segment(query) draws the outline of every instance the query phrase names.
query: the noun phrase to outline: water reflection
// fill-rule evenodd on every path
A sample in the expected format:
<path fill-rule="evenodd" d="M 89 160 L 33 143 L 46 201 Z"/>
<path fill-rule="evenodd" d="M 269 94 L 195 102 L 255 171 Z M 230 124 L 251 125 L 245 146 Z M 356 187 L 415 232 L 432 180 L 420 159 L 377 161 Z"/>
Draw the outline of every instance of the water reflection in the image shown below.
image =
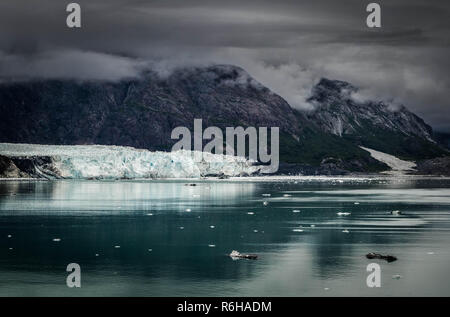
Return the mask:
<path fill-rule="evenodd" d="M 0 182 L 0 276 L 0 295 L 147 295 L 151 296 L 178 295 L 285 295 L 290 296 L 313 295 L 406 295 L 414 287 L 417 295 L 433 293 L 450 295 L 449 286 L 441 282 L 450 258 L 449 243 L 450 213 L 449 184 L 447 180 L 419 180 L 393 184 L 385 180 L 358 182 L 269 182 L 198 181 L 196 186 L 187 186 L 184 181 L 110 182 L 87 182 L 67 181 L 45 182 Z M 395 254 L 400 260 L 384 267 L 386 288 L 378 290 L 368 289 L 365 285 L 367 259 L 363 255 L 372 251 Z M 80 263 L 83 274 L 83 287 L 75 293 L 65 286 L 65 266 L 72 262 Z M 233 261 L 227 256 L 233 250 L 260 254 L 258 261 Z M 389 274 L 400 274 L 408 277 L 408 281 L 392 281 Z M 423 283 L 424 268 L 434 268 L 428 273 L 429 283 Z M 390 214 L 394 210 L 402 210 L 400 215 Z M 337 216 L 342 211 L 348 212 L 348 216 Z"/>
<path fill-rule="evenodd" d="M 203 205 L 209 201 L 219 205 L 226 205 L 238 200 L 244 200 L 253 194 L 255 184 L 233 183 L 217 183 L 212 186 L 206 182 L 187 183 L 183 182 L 130 181 L 126 182 L 79 181 L 29 182 L 12 181 L 0 183 L 0 210 L 5 212 L 12 211 L 27 211 L 39 213 L 52 213 L 56 212 L 69 213 L 74 212 L 78 215 L 85 212 L 92 214 L 100 212 L 114 213 L 135 212 L 143 212 L 151 210 L 185 210 L 187 205 Z M 193 183 L 197 186 L 189 186 Z"/>

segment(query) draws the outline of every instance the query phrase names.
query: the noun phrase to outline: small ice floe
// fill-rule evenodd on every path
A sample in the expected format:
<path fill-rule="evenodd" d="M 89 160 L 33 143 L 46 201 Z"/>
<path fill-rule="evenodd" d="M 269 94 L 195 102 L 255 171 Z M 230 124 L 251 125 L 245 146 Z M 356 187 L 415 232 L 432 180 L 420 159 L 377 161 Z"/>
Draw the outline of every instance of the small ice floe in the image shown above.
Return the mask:
<path fill-rule="evenodd" d="M 233 250 L 229 255 L 233 260 L 242 259 L 250 259 L 255 260 L 259 257 L 255 254 L 242 254 L 239 252 L 235 250 Z"/>
<path fill-rule="evenodd" d="M 297 209 L 292 210 L 293 213 L 300 213 L 301 211 Z"/>
<path fill-rule="evenodd" d="M 7 238 L 11 238 L 13 236 L 11 235 L 7 235 Z"/>
<path fill-rule="evenodd" d="M 118 249 L 122 246 L 119 245 L 115 245 L 114 248 Z"/>
<path fill-rule="evenodd" d="M 185 228 L 182 226 L 180 226 L 179 229 L 182 230 Z"/>
<path fill-rule="evenodd" d="M 95 257 L 99 257 L 99 254 L 97 253 L 96 252 Z"/>
<path fill-rule="evenodd" d="M 148 249 L 148 252 L 152 252 L 153 250 L 152 249 Z"/>
<path fill-rule="evenodd" d="M 337 215 L 340 216 L 347 216 L 351 214 L 350 212 L 338 212 Z"/>
<path fill-rule="evenodd" d="M 398 280 L 402 278 L 402 276 L 397 274 L 395 275 L 394 276 L 393 274 L 392 279 L 394 279 Z"/>
<path fill-rule="evenodd" d="M 12 246 L 11 248 L 10 246 L 9 250 L 13 250 Z"/>
<path fill-rule="evenodd" d="M 193 194 L 192 197 L 194 198 L 198 198 L 201 196 L 198 194 Z"/>
<path fill-rule="evenodd" d="M 254 212 L 247 212 L 248 215 L 254 215 Z"/>
<path fill-rule="evenodd" d="M 253 231 L 254 233 L 258 233 L 258 230 L 254 229 Z"/>
<path fill-rule="evenodd" d="M 345 229 L 341 231 L 343 232 L 341 233 L 349 233 L 349 230 Z"/>
<path fill-rule="evenodd" d="M 436 253 L 434 252 L 430 251 L 432 252 L 427 252 L 428 255 L 434 255 Z"/>
<path fill-rule="evenodd" d="M 61 240 L 60 238 L 55 238 L 51 241 L 58 242 L 62 241 Z"/>
<path fill-rule="evenodd" d="M 354 205 L 359 205 L 361 203 L 357 202 L 354 202 Z"/>
<path fill-rule="evenodd" d="M 187 212 L 191 212 L 191 210 L 192 209 L 188 208 L 184 210 Z"/>
<path fill-rule="evenodd" d="M 217 246 L 213 244 L 209 244 L 208 247 L 213 248 Z"/>
<path fill-rule="evenodd" d="M 153 213 L 147 213 L 146 216 L 153 216 Z"/>
<path fill-rule="evenodd" d="M 316 226 L 313 224 L 311 224 L 310 227 L 314 228 Z"/>
<path fill-rule="evenodd" d="M 326 291 L 330 290 L 330 288 L 326 287 L 323 289 Z"/>
<path fill-rule="evenodd" d="M 262 194 L 263 197 L 269 197 L 272 195 L 270 194 Z"/>
<path fill-rule="evenodd" d="M 264 201 L 263 204 L 265 206 L 266 206 L 270 203 L 268 201 Z"/>
<path fill-rule="evenodd" d="M 398 215 L 402 214 L 400 210 L 395 210 L 390 212 L 392 213 L 390 214 L 394 215 Z"/>
<path fill-rule="evenodd" d="M 284 194 L 283 197 L 291 197 L 291 195 L 289 194 Z"/>
<path fill-rule="evenodd" d="M 213 229 L 216 227 L 214 225 L 210 225 L 210 228 Z"/>
<path fill-rule="evenodd" d="M 295 232 L 302 232 L 305 230 L 298 228 L 296 228 L 291 231 Z"/>

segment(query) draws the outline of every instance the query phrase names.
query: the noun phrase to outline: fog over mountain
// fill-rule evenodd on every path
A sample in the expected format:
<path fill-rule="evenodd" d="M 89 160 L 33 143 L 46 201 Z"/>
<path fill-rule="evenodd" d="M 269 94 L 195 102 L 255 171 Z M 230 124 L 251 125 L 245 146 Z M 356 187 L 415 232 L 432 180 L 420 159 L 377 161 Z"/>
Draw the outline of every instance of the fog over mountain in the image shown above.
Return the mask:
<path fill-rule="evenodd" d="M 82 10 L 82 29 L 70 29 L 66 27 L 66 3 L 55 0 L 40 0 L 39 5 L 23 0 L 4 0 L 0 4 L 0 81 L 7 82 L 37 78 L 72 78 L 84 80 L 116 80 L 137 76 L 142 69 L 150 66 L 162 76 L 168 76 L 179 66 L 230 64 L 242 67 L 257 80 L 281 96 L 293 107 L 299 109 L 310 109 L 315 106 L 306 100 L 311 97 L 311 89 L 323 77 L 347 81 L 361 88 L 354 97 L 363 100 L 386 100 L 392 105 L 405 105 L 437 130 L 450 131 L 450 114 L 447 94 L 450 87 L 450 77 L 447 73 L 450 65 L 450 3 L 446 1 L 406 0 L 378 1 L 382 8 L 382 29 L 370 29 L 365 26 L 367 2 L 356 0 L 333 1 L 329 0 L 306 1 L 296 0 L 271 1 L 267 0 L 228 1 L 200 0 L 179 1 L 103 0 L 90 1 L 79 0 Z"/>

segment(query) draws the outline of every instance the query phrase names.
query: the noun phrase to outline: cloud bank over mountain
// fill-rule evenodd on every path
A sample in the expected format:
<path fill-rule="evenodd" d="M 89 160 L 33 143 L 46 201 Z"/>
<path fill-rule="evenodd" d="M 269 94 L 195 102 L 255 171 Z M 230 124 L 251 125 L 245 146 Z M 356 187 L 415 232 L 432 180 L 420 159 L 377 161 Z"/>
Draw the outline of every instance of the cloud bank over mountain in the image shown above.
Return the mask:
<path fill-rule="evenodd" d="M 210 64 L 233 64 L 243 67 L 256 79 L 284 98 L 294 107 L 308 110 L 313 106 L 306 101 L 313 86 L 322 77 L 345 80 L 361 88 L 356 98 L 386 99 L 398 104 L 405 104 L 437 129 L 450 131 L 450 114 L 447 93 L 450 87 L 450 81 L 447 71 L 450 67 L 450 4 L 442 1 L 409 0 L 379 1 L 382 7 L 382 28 L 378 30 L 368 29 L 365 25 L 365 3 L 356 0 L 282 1 L 254 0 L 244 1 L 207 1 L 203 0 L 129 1 L 122 0 L 78 1 L 82 8 L 82 29 L 68 29 L 65 25 L 65 3 L 53 0 L 41 0 L 38 8 L 23 0 L 5 0 L 0 5 L 0 80 L 38 78 L 73 78 L 85 80 L 107 79 L 112 80 L 137 76 L 142 69 L 150 66 L 157 69 L 161 76 L 167 76 L 175 67 Z"/>

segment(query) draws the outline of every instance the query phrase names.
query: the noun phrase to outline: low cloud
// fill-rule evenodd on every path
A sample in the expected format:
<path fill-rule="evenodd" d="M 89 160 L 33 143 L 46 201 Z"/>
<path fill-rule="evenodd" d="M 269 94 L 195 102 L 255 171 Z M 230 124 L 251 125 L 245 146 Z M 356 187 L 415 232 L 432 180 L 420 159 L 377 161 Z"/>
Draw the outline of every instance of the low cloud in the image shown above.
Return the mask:
<path fill-rule="evenodd" d="M 367 29 L 365 3 L 358 0 L 275 1 L 271 0 L 226 1 L 212 0 L 198 0 L 180 1 L 79 0 L 82 10 L 82 28 L 78 30 L 68 29 L 65 25 L 65 4 L 55 0 L 42 0 L 38 7 L 30 5 L 29 0 L 5 0 L 0 3 L 0 80 L 36 78 L 73 78 L 85 80 L 114 80 L 137 76 L 142 68 L 150 67 L 166 78 L 178 67 L 218 64 L 233 64 L 243 68 L 258 81 L 283 97 L 293 108 L 309 110 L 313 106 L 306 102 L 315 83 L 322 77 L 347 81 L 361 89 L 354 97 L 388 101 L 393 104 L 402 104 L 422 117 L 436 129 L 450 131 L 450 106 L 448 100 L 450 59 L 450 2 L 434 0 L 379 0 L 382 7 L 382 29 Z"/>
<path fill-rule="evenodd" d="M 38 54 L 28 55 L 9 55 L 0 52 L 0 59 L 1 79 L 4 81 L 15 81 L 33 79 L 66 79 L 89 80 L 103 80 L 114 81 L 125 78 L 137 77 L 146 64 L 145 62 L 130 58 L 94 52 L 90 52 L 71 50 L 43 52 Z"/>
<path fill-rule="evenodd" d="M 262 62 L 248 62 L 245 67 L 248 72 L 264 85 L 271 89 L 275 93 L 282 97 L 294 108 L 301 110 L 311 110 L 315 107 L 307 101 L 311 93 L 312 88 L 319 78 L 318 73 L 294 63 L 277 65 L 269 65 Z"/>

